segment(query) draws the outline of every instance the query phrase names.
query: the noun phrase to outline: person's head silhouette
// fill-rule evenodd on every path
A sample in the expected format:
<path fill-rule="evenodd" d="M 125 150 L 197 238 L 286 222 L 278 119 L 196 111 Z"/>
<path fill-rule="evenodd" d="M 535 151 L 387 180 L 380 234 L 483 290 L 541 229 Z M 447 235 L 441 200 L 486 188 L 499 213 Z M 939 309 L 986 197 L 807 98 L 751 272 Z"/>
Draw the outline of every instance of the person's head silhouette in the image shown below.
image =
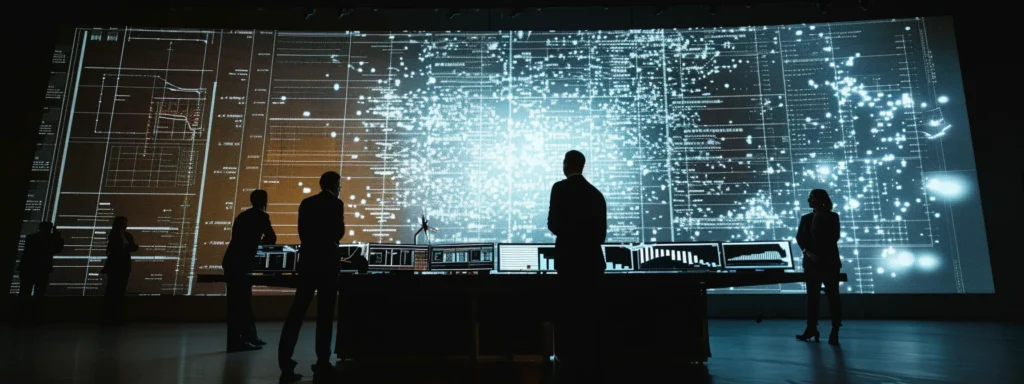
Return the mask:
<path fill-rule="evenodd" d="M 581 152 L 574 150 L 570 150 L 565 155 L 563 162 L 563 172 L 566 177 L 582 174 L 586 161 L 585 157 Z"/>
<path fill-rule="evenodd" d="M 47 221 L 43 221 L 38 224 L 38 231 L 42 233 L 49 233 L 51 232 L 53 227 L 53 223 Z"/>
<path fill-rule="evenodd" d="M 112 231 L 125 231 L 128 226 L 128 219 L 124 216 L 118 216 L 113 220 L 112 227 Z"/>
<path fill-rule="evenodd" d="M 812 209 L 817 210 L 831 211 L 833 208 L 833 203 L 828 193 L 823 189 L 813 189 L 810 193 L 808 200 L 809 205 Z"/>
<path fill-rule="evenodd" d="M 332 171 L 328 171 L 323 174 L 320 179 L 319 184 L 322 190 L 329 192 L 336 196 L 340 193 L 340 188 L 341 176 L 336 172 Z"/>
<path fill-rule="evenodd" d="M 254 208 L 265 210 L 268 204 L 268 193 L 264 190 L 258 189 L 251 192 L 250 197 L 250 202 Z"/>

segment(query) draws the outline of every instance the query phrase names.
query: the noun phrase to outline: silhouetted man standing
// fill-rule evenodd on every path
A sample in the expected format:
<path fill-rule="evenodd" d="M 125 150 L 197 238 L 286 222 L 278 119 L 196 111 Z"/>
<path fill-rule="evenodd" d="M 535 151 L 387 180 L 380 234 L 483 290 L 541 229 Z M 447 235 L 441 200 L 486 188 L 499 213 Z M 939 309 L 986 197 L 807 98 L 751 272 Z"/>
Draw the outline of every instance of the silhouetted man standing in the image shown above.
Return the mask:
<path fill-rule="evenodd" d="M 587 181 L 582 175 L 586 160 L 582 153 L 574 150 L 566 153 L 563 163 L 563 169 L 566 179 L 555 183 L 552 188 L 547 228 L 556 236 L 555 251 L 555 267 L 560 281 L 562 317 L 555 331 L 558 336 L 557 353 L 559 360 L 579 382 L 594 381 L 581 376 L 585 374 L 595 377 L 599 355 L 597 341 L 600 302 L 596 292 L 599 278 L 604 272 L 606 266 L 601 246 L 605 240 L 607 229 L 606 203 L 603 194 Z"/>
<path fill-rule="evenodd" d="M 31 313 L 34 320 L 38 320 L 37 316 L 42 299 L 45 294 L 49 281 L 49 276 L 53 269 L 53 255 L 62 251 L 64 246 L 64 240 L 61 236 L 60 232 L 55 230 L 51 222 L 39 222 L 38 231 L 25 237 L 23 256 L 18 268 L 20 280 L 19 295 L 22 306 L 19 317 Z"/>
<path fill-rule="evenodd" d="M 335 172 L 325 172 L 320 179 L 321 193 L 302 200 L 298 215 L 298 230 L 301 243 L 298 271 L 301 280 L 282 332 L 279 348 L 279 364 L 282 371 L 281 382 L 299 381 L 302 377 L 293 371 L 297 364 L 292 357 L 304 316 L 312 300 L 314 293 L 317 293 L 318 300 L 316 334 L 316 352 L 318 360 L 312 368 L 316 376 L 331 376 L 336 373 L 330 360 L 331 350 L 332 325 L 337 295 L 337 280 L 340 267 L 340 256 L 338 245 L 345 232 L 344 215 L 344 202 L 337 197 L 340 191 L 340 175 Z"/>
<path fill-rule="evenodd" d="M 107 275 L 107 279 L 105 291 L 106 313 L 105 325 L 119 326 L 124 324 L 123 317 L 123 308 L 124 298 L 129 280 L 133 262 L 130 253 L 138 251 L 139 247 L 134 241 L 133 235 L 127 231 L 128 225 L 128 219 L 124 216 L 116 216 L 113 221 L 111 229 L 108 233 L 108 242 L 106 248 L 106 259 L 101 273 Z"/>
<path fill-rule="evenodd" d="M 231 352 L 255 350 L 267 344 L 259 339 L 256 331 L 252 306 L 252 284 L 251 273 L 253 268 L 254 258 L 260 244 L 271 245 L 276 244 L 276 236 L 266 209 L 268 202 L 268 193 L 263 190 L 255 190 L 250 195 L 251 207 L 238 215 L 233 223 L 231 240 L 228 246 L 222 263 L 227 284 L 228 326 L 227 351 Z"/>

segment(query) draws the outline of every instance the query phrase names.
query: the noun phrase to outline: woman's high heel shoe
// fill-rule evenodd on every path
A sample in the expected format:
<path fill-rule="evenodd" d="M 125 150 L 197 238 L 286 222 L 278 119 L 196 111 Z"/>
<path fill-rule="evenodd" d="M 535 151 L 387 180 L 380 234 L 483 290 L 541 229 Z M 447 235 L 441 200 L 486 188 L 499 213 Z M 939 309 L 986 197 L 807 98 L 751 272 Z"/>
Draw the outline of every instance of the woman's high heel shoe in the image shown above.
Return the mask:
<path fill-rule="evenodd" d="M 839 345 L 839 327 L 833 327 L 831 331 L 829 336 L 828 343 L 832 345 Z"/>
<path fill-rule="evenodd" d="M 796 335 L 796 339 L 802 341 L 807 341 L 813 338 L 815 342 L 818 342 L 820 338 L 820 335 L 817 329 L 808 328 L 800 335 Z"/>

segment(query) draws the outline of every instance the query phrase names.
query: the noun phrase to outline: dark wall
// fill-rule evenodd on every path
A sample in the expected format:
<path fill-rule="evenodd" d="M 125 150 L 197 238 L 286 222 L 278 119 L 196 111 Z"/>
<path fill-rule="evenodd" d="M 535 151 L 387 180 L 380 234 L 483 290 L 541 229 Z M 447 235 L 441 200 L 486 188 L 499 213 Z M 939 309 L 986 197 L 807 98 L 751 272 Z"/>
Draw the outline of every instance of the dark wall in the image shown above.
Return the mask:
<path fill-rule="evenodd" d="M 7 293 L 21 224 L 28 171 L 31 162 L 53 44 L 61 26 L 156 26 L 304 30 L 395 30 L 604 29 L 752 25 L 943 15 L 954 17 L 980 183 L 996 290 L 995 296 L 883 295 L 852 297 L 847 301 L 864 315 L 906 317 L 967 315 L 984 318 L 1022 318 L 1022 308 L 1019 304 L 1024 286 L 1016 283 L 1018 272 L 1024 270 L 1024 255 L 1015 239 L 1024 233 L 1017 221 L 1022 212 L 1024 161 L 1018 148 L 1019 124 L 1009 116 L 1018 111 L 1017 70 L 1010 57 L 1020 43 L 1010 12 L 993 3 L 970 3 L 922 6 L 902 2 L 856 1 L 761 3 L 749 7 L 739 1 L 711 7 L 689 3 L 660 10 L 654 7 L 520 8 L 521 13 L 513 19 L 509 8 L 482 10 L 463 8 L 456 17 L 449 18 L 450 9 L 386 9 L 383 0 L 376 3 L 380 9 L 360 8 L 339 19 L 339 8 L 320 8 L 308 19 L 309 10 L 300 7 L 234 8 L 185 7 L 137 8 L 44 6 L 40 11 L 19 10 L 28 25 L 8 33 L 9 52 L 18 52 L 19 59 L 7 61 L 16 67 L 7 71 L 12 85 L 7 95 L 14 95 L 2 146 L 7 172 L 5 197 L 0 204 L 0 289 Z M 800 310 L 800 297 L 715 295 L 710 302 L 713 313 L 732 316 L 756 315 L 762 307 L 767 315 L 787 316 Z"/>

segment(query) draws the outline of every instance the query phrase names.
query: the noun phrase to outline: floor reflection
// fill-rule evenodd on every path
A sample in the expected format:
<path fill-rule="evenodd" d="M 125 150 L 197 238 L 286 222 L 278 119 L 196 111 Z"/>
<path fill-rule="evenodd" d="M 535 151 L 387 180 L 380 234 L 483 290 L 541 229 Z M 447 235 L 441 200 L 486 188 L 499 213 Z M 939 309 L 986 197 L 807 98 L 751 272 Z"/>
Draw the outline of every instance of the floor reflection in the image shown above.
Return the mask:
<path fill-rule="evenodd" d="M 802 328 L 798 321 L 768 321 L 758 324 L 752 321 L 712 321 L 710 326 L 712 357 L 707 366 L 645 361 L 605 361 L 601 375 L 602 382 L 621 383 L 673 382 L 684 383 L 825 383 L 848 384 L 888 382 L 893 383 L 999 383 L 1022 382 L 1016 361 L 1024 361 L 1024 326 L 996 324 L 851 321 L 844 328 L 842 346 L 793 340 L 792 329 Z M 207 383 L 222 384 L 277 383 L 279 375 L 276 359 L 276 342 L 261 350 L 228 354 L 224 350 L 224 329 L 222 324 L 135 324 L 125 327 L 103 328 L 95 326 L 59 324 L 33 328 L 0 327 L 0 381 L 14 383 Z M 557 367 L 539 359 L 535 362 L 471 364 L 439 360 L 412 362 L 392 360 L 381 362 L 340 362 L 340 383 L 484 383 L 488 384 L 523 383 L 558 383 Z M 313 361 L 313 327 L 310 323 L 302 334 L 295 357 L 299 364 L 297 372 L 305 376 L 305 383 L 313 382 L 310 367 Z M 262 335 L 279 334 L 281 323 L 259 324 Z"/>

